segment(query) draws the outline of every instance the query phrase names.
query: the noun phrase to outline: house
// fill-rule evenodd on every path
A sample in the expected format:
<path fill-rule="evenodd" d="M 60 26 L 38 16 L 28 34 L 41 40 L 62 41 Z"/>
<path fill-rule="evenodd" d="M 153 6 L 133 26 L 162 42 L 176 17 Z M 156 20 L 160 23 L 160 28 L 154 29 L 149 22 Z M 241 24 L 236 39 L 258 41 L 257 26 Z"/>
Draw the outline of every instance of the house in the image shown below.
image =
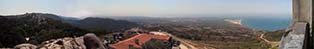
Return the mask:
<path fill-rule="evenodd" d="M 151 40 L 152 39 L 163 40 L 167 41 L 171 39 L 171 37 L 167 35 L 161 35 L 147 34 L 139 34 L 135 36 L 125 40 L 119 42 L 111 45 L 109 46 L 115 49 L 129 49 L 130 46 L 137 48 L 142 48 L 142 46 L 140 46 L 147 42 Z"/>

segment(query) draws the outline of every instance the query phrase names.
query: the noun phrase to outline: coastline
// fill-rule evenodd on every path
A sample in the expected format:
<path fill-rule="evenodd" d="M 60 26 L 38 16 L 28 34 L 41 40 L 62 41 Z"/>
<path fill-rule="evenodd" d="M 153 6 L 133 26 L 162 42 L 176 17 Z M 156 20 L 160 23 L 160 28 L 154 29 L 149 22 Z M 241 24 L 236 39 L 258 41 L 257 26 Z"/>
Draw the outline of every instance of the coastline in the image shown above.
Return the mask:
<path fill-rule="evenodd" d="M 230 23 L 238 25 L 244 28 L 248 28 L 254 31 L 261 31 L 259 30 L 254 28 L 250 28 L 244 25 L 243 26 L 242 19 L 226 19 L 224 20 Z"/>
<path fill-rule="evenodd" d="M 239 25 L 243 26 L 241 22 L 243 20 L 239 19 L 225 19 L 225 21 L 230 22 L 230 23 Z"/>

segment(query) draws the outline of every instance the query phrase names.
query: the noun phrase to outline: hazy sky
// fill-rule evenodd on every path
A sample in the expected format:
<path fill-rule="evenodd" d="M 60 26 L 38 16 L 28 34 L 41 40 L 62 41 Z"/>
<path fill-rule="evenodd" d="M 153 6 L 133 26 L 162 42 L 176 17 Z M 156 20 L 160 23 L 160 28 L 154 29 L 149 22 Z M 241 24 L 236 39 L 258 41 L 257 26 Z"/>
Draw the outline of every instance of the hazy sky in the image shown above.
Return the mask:
<path fill-rule="evenodd" d="M 76 17 L 89 16 L 95 15 L 108 16 L 173 16 L 194 15 L 291 15 L 292 11 L 292 0 L 0 0 L 0 15 L 6 15 L 21 14 L 33 12 L 47 13 L 51 13 L 64 16 Z"/>

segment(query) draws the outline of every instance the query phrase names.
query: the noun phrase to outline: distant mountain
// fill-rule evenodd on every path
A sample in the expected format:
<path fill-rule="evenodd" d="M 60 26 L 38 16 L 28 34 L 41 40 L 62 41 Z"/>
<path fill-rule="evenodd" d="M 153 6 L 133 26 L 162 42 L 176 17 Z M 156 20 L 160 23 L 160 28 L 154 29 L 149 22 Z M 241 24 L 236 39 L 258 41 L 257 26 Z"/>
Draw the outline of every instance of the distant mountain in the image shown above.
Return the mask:
<path fill-rule="evenodd" d="M 86 18 L 82 20 L 81 19 L 78 23 L 74 24 L 74 25 L 79 27 L 83 29 L 91 30 L 92 31 L 96 30 L 111 31 L 109 32 L 116 31 L 121 31 L 132 28 L 140 26 L 140 25 L 136 23 L 123 20 L 117 20 L 106 18 L 91 17 L 87 17 L 89 18 Z"/>
<path fill-rule="evenodd" d="M 45 16 L 53 19 L 58 20 L 59 20 L 65 23 L 68 23 L 76 27 L 87 30 L 91 31 L 102 32 L 110 32 L 121 31 L 136 27 L 139 27 L 140 25 L 136 23 L 127 21 L 128 20 L 117 20 L 108 18 L 94 17 L 88 17 L 84 19 L 79 19 L 71 17 L 66 17 L 46 14 L 48 16 Z"/>
<path fill-rule="evenodd" d="M 88 17 L 84 19 L 80 19 L 71 17 L 67 17 L 61 16 L 50 14 L 34 13 L 33 14 L 43 15 L 41 16 L 49 18 L 56 20 L 61 21 L 61 22 L 71 24 L 73 26 L 83 29 L 91 31 L 102 32 L 109 32 L 120 31 L 125 30 L 130 28 L 139 27 L 140 25 L 136 23 L 132 22 L 130 22 L 127 20 L 118 20 L 109 18 L 93 17 Z"/>
<path fill-rule="evenodd" d="M 0 47 L 12 47 L 16 45 L 17 44 L 26 43 L 24 42 L 29 42 L 33 44 L 39 44 L 43 41 L 47 41 L 46 40 L 58 38 L 65 37 L 80 36 L 90 31 L 83 30 L 73 26 L 67 23 L 63 23 L 60 18 L 61 17 L 55 16 L 57 15 L 38 13 L 26 13 L 28 14 L 19 15 L 1 16 L 0 17 L 0 41 Z M 25 38 L 30 38 L 30 41 L 26 41 Z"/>

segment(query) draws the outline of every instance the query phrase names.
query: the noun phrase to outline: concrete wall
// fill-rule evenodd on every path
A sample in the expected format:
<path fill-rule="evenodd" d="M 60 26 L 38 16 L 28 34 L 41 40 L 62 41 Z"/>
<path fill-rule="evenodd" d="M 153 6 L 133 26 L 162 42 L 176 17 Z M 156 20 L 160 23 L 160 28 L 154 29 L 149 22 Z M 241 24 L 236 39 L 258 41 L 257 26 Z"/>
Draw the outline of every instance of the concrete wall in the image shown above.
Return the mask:
<path fill-rule="evenodd" d="M 296 22 L 310 22 L 312 17 L 311 18 L 312 14 L 312 0 L 293 0 L 293 20 L 294 24 Z"/>
<path fill-rule="evenodd" d="M 308 46 L 313 44 L 310 37 L 310 31 L 312 31 L 312 25 L 313 27 L 312 21 L 313 23 L 312 18 L 313 20 L 312 12 L 312 8 L 313 4 L 312 6 L 313 1 L 311 0 L 292 0 L 293 2 L 293 19 L 292 26 L 291 24 L 287 30 L 293 30 L 286 33 L 285 34 L 282 38 L 279 46 L 279 49 L 311 49 L 312 47 L 313 46 Z M 310 28 L 311 30 L 308 29 Z"/>

